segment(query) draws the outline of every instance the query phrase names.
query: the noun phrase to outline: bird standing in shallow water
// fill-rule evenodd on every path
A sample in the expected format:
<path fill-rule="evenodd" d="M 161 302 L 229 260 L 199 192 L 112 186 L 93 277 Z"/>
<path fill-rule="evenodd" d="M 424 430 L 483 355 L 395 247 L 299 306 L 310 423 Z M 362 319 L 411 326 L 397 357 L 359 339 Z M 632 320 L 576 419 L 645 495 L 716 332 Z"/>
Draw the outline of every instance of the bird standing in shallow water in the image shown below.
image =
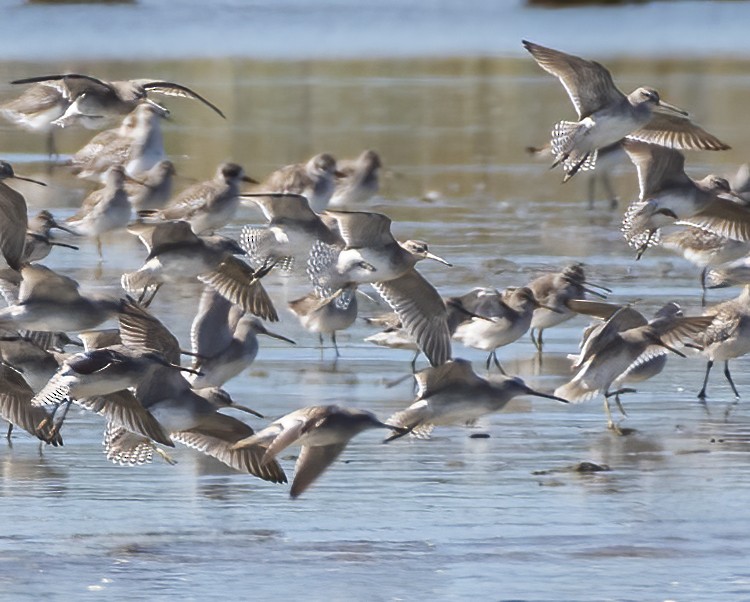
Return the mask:
<path fill-rule="evenodd" d="M 98 255 L 102 257 L 101 235 L 116 230 L 125 229 L 130 221 L 132 208 L 124 187 L 126 179 L 125 169 L 120 165 L 115 165 L 108 170 L 105 187 L 93 192 L 85 198 L 78 213 L 65 221 L 67 225 L 75 234 L 96 239 Z"/>
<path fill-rule="evenodd" d="M 336 169 L 336 159 L 328 153 L 321 153 L 313 157 L 304 163 L 288 165 L 273 172 L 256 188 L 258 192 L 288 193 L 299 194 L 306 197 L 311 208 L 317 212 L 321 212 L 327 207 L 336 186 L 335 177 L 344 175 Z"/>
<path fill-rule="evenodd" d="M 354 161 L 341 161 L 337 162 L 338 171 L 341 175 L 337 177 L 335 189 L 328 206 L 336 208 L 364 203 L 379 192 L 379 171 L 382 166 L 379 154 L 372 150 L 365 150 Z"/>
<path fill-rule="evenodd" d="M 244 182 L 258 183 L 246 175 L 243 168 L 235 163 L 222 163 L 211 180 L 195 184 L 183 191 L 163 209 L 154 211 L 145 210 L 138 213 L 141 217 L 154 218 L 161 220 L 181 220 L 189 222 L 195 234 L 210 234 L 228 224 L 234 217 L 239 206 L 240 184 Z"/>
<path fill-rule="evenodd" d="M 556 314 L 559 310 L 543 305 L 536 299 L 532 290 L 526 287 L 505 290 L 502 294 L 494 289 L 478 288 L 461 297 L 464 307 L 477 317 L 464 316 L 465 320 L 458 325 L 453 335 L 454 339 L 467 346 L 489 352 L 486 363 L 487 370 L 489 370 L 492 360 L 501 372 L 505 373 L 497 357 L 497 349 L 516 341 L 529 330 L 535 309 L 544 307 Z"/>
<path fill-rule="evenodd" d="M 708 308 L 706 312 L 712 319 L 705 329 L 694 337 L 695 341 L 703 348 L 703 354 L 708 358 L 706 371 L 702 387 L 698 395 L 699 399 L 704 400 L 707 395 L 706 390 L 710 371 L 715 361 L 724 361 L 724 373 L 737 400 L 740 396 L 729 371 L 729 361 L 750 352 L 750 285 L 746 285 L 738 297 Z"/>
<path fill-rule="evenodd" d="M 353 324 L 357 317 L 358 307 L 356 296 L 356 286 L 353 285 L 337 291 L 329 297 L 321 297 L 314 292 L 303 297 L 289 302 L 289 308 L 299 319 L 304 328 L 312 332 L 318 332 L 322 348 L 324 334 L 330 334 L 336 357 L 340 356 L 339 350 L 336 339 L 336 332 L 347 329 Z"/>
<path fill-rule="evenodd" d="M 600 287 L 587 282 L 582 264 L 574 263 L 564 268 L 562 272 L 542 275 L 531 281 L 528 285 L 537 301 L 544 307 L 539 307 L 534 310 L 530 326 L 531 339 L 541 355 L 543 344 L 543 330 L 558 325 L 572 318 L 576 314 L 570 307 L 569 301 L 577 299 L 584 299 L 586 293 L 602 298 L 603 294 L 590 288 L 595 286 L 607 292 L 612 292 L 605 287 Z M 535 338 L 535 330 L 539 332 Z"/>

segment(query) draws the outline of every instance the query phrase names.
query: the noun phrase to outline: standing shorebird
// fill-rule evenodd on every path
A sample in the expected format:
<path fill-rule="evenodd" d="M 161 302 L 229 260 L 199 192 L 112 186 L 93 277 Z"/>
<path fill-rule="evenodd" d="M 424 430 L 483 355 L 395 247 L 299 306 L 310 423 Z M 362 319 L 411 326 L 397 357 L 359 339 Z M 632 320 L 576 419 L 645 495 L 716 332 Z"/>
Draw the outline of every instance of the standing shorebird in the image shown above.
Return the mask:
<path fill-rule="evenodd" d="M 729 368 L 729 361 L 750 352 L 750 284 L 745 286 L 739 296 L 709 308 L 705 311 L 712 319 L 703 332 L 697 334 L 694 339 L 703 349 L 702 353 L 708 358 L 706 371 L 702 387 L 698 395 L 698 399 L 705 400 L 707 384 L 711 369 L 715 361 L 724 361 L 724 373 L 736 398 L 740 398 L 738 391 L 732 379 Z"/>
<path fill-rule="evenodd" d="M 569 306 L 570 300 L 584 299 L 586 292 L 603 299 L 603 294 L 589 287 L 596 286 L 608 293 L 612 290 L 587 282 L 582 264 L 574 263 L 564 268 L 562 272 L 542 275 L 530 282 L 528 286 L 541 306 L 534 310 L 530 326 L 531 338 L 538 351 L 542 353 L 544 330 L 560 324 L 570 319 L 576 314 Z M 539 331 L 535 338 L 535 330 Z"/>
<path fill-rule="evenodd" d="M 104 187 L 91 193 L 83 202 L 80 211 L 66 221 L 68 227 L 76 234 L 96 239 L 98 255 L 102 257 L 101 235 L 116 230 L 125 229 L 130 221 L 132 210 L 131 205 L 124 187 L 126 176 L 124 167 L 120 165 L 115 165 L 108 170 Z"/>
<path fill-rule="evenodd" d="M 456 358 L 436 367 L 430 367 L 415 373 L 418 388 L 416 400 L 406 409 L 398 412 L 386 420 L 387 424 L 404 429 L 410 434 L 419 438 L 428 438 L 435 426 L 462 424 L 472 425 L 482 416 L 501 411 L 512 398 L 519 395 L 528 395 L 545 398 L 567 403 L 567 401 L 553 395 L 540 392 L 528 387 L 521 378 L 504 376 L 494 381 L 489 381 L 477 375 L 467 360 Z M 403 435 L 403 431 L 385 439 L 389 441 Z"/>
<path fill-rule="evenodd" d="M 668 308 L 648 323 L 642 315 L 628 306 L 623 306 L 614 311 L 606 322 L 585 333 L 580 354 L 573 356 L 574 362 L 572 369 L 577 371 L 571 381 L 557 388 L 554 394 L 573 403 L 579 403 L 592 398 L 600 392 L 604 394 L 604 406 L 608 421 L 608 428 L 618 431 L 611 415 L 608 399 L 633 390 L 623 388 L 611 391 L 613 384 L 624 382 L 637 368 L 670 351 L 682 357 L 686 356 L 673 346 L 686 338 L 691 337 L 705 329 L 710 320 L 703 316 L 683 317 Z M 576 302 L 576 306 L 583 312 L 586 302 Z"/>
<path fill-rule="evenodd" d="M 164 207 L 172 195 L 173 181 L 176 171 L 173 163 L 168 160 L 162 160 L 146 172 L 139 174 L 138 179 L 126 182 L 125 188 L 132 206 L 134 210 L 158 210 Z"/>
<path fill-rule="evenodd" d="M 134 109 L 133 113 L 125 117 L 120 127 L 116 130 L 109 130 L 98 135 L 88 144 L 72 156 L 69 162 L 73 171 L 79 178 L 101 180 L 109 168 L 115 165 L 123 165 L 129 175 L 136 177 L 167 158 L 165 153 L 161 126 L 162 114 L 149 104 L 141 104 Z"/>
<path fill-rule="evenodd" d="M 648 247 L 660 243 L 659 228 L 679 221 L 704 229 L 719 235 L 742 241 L 750 240 L 750 211 L 733 197 L 727 180 L 712 174 L 699 181 L 693 180 L 684 172 L 684 156 L 679 151 L 652 144 L 636 141 L 626 141 L 623 146 L 637 168 L 640 187 L 639 199 L 630 204 L 623 218 L 622 231 L 629 245 L 637 249 L 639 259 Z"/>
<path fill-rule="evenodd" d="M 7 266 L 14 270 L 19 270 L 24 256 L 28 223 L 27 205 L 24 197 L 6 184 L 6 180 L 14 179 L 32 182 L 39 185 L 46 186 L 43 182 L 16 175 L 11 164 L 5 161 L 0 161 L 0 215 L 4 218 L 0 222 L 0 259 L 5 265 L 0 264 L 0 269 Z"/>
<path fill-rule="evenodd" d="M 431 253 L 423 241 L 409 240 L 399 244 L 390 232 L 391 219 L 379 213 L 330 211 L 325 214 L 335 221 L 339 232 L 345 243 L 344 247 L 327 245 L 319 242 L 314 245 L 308 265 L 308 272 L 315 286 L 326 296 L 351 284 L 371 283 L 381 296 L 398 315 L 404 328 L 415 340 L 432 365 L 440 365 L 451 357 L 451 345 L 445 304 L 436 289 L 415 270 L 416 262 L 425 259 L 432 259 L 450 266 L 447 261 Z"/>
<path fill-rule="evenodd" d="M 295 345 L 293 340 L 267 330 L 259 320 L 251 315 L 245 314 L 214 290 L 207 286 L 202 293 L 197 314 L 191 326 L 191 346 L 195 359 L 192 368 L 198 372 L 190 378 L 194 388 L 220 387 L 251 365 L 257 355 L 259 348 L 257 335 L 261 334 Z"/>
<path fill-rule="evenodd" d="M 382 166 L 379 154 L 372 150 L 365 150 L 354 161 L 346 161 L 340 160 L 337 164 L 338 170 L 342 175 L 337 178 L 334 192 L 328 205 L 336 208 L 365 202 L 378 193 L 379 189 L 379 172 Z"/>
<path fill-rule="evenodd" d="M 337 459 L 352 438 L 365 430 L 373 428 L 395 428 L 379 421 L 370 411 L 328 405 L 305 407 L 284 416 L 259 432 L 234 444 L 233 449 L 243 449 L 249 446 L 260 446 L 266 448 L 260 465 L 274 461 L 278 454 L 291 445 L 300 445 L 302 449 L 295 465 L 295 474 L 290 493 L 291 498 L 297 498 Z"/>
<path fill-rule="evenodd" d="M 157 211 L 143 211 L 138 214 L 144 217 L 154 217 L 161 220 L 181 220 L 189 222 L 195 234 L 210 234 L 228 224 L 234 217 L 239 206 L 240 186 L 242 182 L 258 183 L 246 175 L 242 167 L 234 163 L 222 163 L 218 167 L 214 177 L 210 180 L 193 185 L 183 191 L 164 208 Z"/>
<path fill-rule="evenodd" d="M 486 367 L 489 371 L 492 360 L 501 372 L 505 373 L 497 357 L 497 349 L 516 341 L 529 330 L 535 309 L 543 307 L 557 314 L 557 309 L 543 305 L 536 299 L 532 290 L 526 287 L 509 289 L 501 293 L 494 289 L 478 288 L 461 297 L 463 304 L 475 317 L 465 316 L 466 320 L 458 325 L 452 337 L 466 346 L 490 352 L 486 361 Z"/>
<path fill-rule="evenodd" d="M 92 129 L 101 128 L 111 118 L 129 113 L 140 104 L 148 104 L 167 116 L 168 111 L 147 96 L 151 92 L 165 95 L 194 99 L 203 103 L 223 118 L 224 114 L 212 103 L 186 86 L 172 82 L 147 79 L 141 79 L 114 81 L 106 81 L 88 75 L 74 74 L 58 74 L 25 78 L 10 82 L 15 85 L 34 84 L 21 98 L 27 97 L 22 106 L 25 114 L 34 114 L 40 123 L 60 126 L 79 125 Z M 46 113 L 40 113 L 44 107 L 50 107 Z"/>
<path fill-rule="evenodd" d="M 336 186 L 335 177 L 343 174 L 337 171 L 335 158 L 326 152 L 315 156 L 303 163 L 288 165 L 273 172 L 258 187 L 258 192 L 290 193 L 303 195 L 307 198 L 311 208 L 317 212 L 323 211 L 327 206 Z"/>
<path fill-rule="evenodd" d="M 746 256 L 750 253 L 750 241 L 741 241 L 730 238 L 689 225 L 685 225 L 680 230 L 668 234 L 661 237 L 661 243 L 663 247 L 683 255 L 684 258 L 701 269 L 699 280 L 701 287 L 701 303 L 704 307 L 707 285 L 707 276 L 711 268 L 732 262 Z"/>
<path fill-rule="evenodd" d="M 312 332 L 318 332 L 321 348 L 323 345 L 323 334 L 330 334 L 336 357 L 340 356 L 336 338 L 336 332 L 350 327 L 356 319 L 358 310 L 358 305 L 356 297 L 356 286 L 350 285 L 327 297 L 322 297 L 314 292 L 303 297 L 289 302 L 289 308 L 299 319 L 303 327 Z"/>
<path fill-rule="evenodd" d="M 524 40 L 523 45 L 543 69 L 558 78 L 566 90 L 578 114 L 578 122 L 561 121 L 553 128 L 551 146 L 556 158 L 554 165 L 562 164 L 566 173 L 565 182 L 580 170 L 594 169 L 598 150 L 628 137 L 673 148 L 712 150 L 724 150 L 730 147 L 690 121 L 686 112 L 662 101 L 657 91 L 651 88 L 640 87 L 626 97 L 616 86 L 609 71 L 599 63 L 541 46 Z"/>

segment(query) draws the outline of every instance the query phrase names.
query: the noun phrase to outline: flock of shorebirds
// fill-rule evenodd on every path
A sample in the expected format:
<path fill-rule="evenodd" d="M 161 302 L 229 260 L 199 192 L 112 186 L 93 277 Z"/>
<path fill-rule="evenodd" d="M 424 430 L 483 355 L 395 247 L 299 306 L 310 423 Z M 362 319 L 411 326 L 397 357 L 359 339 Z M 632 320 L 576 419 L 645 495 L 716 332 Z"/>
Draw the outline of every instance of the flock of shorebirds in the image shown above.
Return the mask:
<path fill-rule="evenodd" d="M 503 408 L 514 395 L 533 395 L 573 404 L 602 394 L 610 428 L 618 430 L 608 405 L 630 389 L 626 386 L 659 374 L 669 354 L 701 353 L 709 360 L 701 399 L 714 361 L 725 361 L 725 374 L 736 394 L 727 362 L 750 351 L 750 289 L 698 316 L 685 316 L 677 304 L 668 302 L 650 319 L 631 306 L 605 302 L 609 289 L 586 280 L 582 264 L 575 263 L 515 289 L 476 288 L 461 296 L 443 298 L 415 267 L 427 258 L 447 264 L 419 240 L 396 241 L 386 214 L 353 210 L 378 192 L 380 157 L 370 150 L 353 161 L 338 162 L 328 153 L 277 170 L 260 183 L 248 177 L 237 163 L 221 163 L 213 178 L 173 194 L 174 167 L 165 152 L 159 123 L 169 111 L 151 97 L 157 93 L 195 99 L 223 117 L 217 106 L 184 85 L 154 80 L 104 81 L 87 75 L 67 74 L 17 80 L 24 93 L 0 106 L 0 115 L 22 127 L 47 134 L 47 151 L 55 157 L 54 131 L 60 127 L 102 128 L 121 118 L 120 126 L 101 132 L 65 162 L 74 175 L 101 185 L 84 199 L 79 213 L 60 223 L 46 210 L 30 218 L 24 197 L 8 185 L 20 177 L 7 162 L 0 162 L 0 254 L 4 263 L 0 288 L 9 305 L 0 311 L 0 416 L 51 445 L 61 445 L 63 422 L 72 403 L 106 417 L 105 452 L 110 460 L 131 466 L 150 462 L 155 454 L 172 463 L 166 449 L 178 442 L 214 457 L 233 468 L 276 483 L 288 480 L 276 457 L 291 444 L 301 446 L 290 494 L 296 498 L 339 456 L 351 438 L 370 427 L 390 430 L 385 442 L 404 436 L 428 437 L 434 426 L 468 423 Z M 697 181 L 685 174 L 683 150 L 722 150 L 730 147 L 692 122 L 686 112 L 664 102 L 655 89 L 642 87 L 627 95 L 618 90 L 608 70 L 601 64 L 524 41 L 523 45 L 543 69 L 560 79 L 576 110 L 579 120 L 556 123 L 547 150 L 569 178 L 595 168 L 598 157 L 625 151 L 637 168 L 641 194 L 626 210 L 622 231 L 639 256 L 655 244 L 674 249 L 701 268 L 701 285 L 750 282 L 750 222 L 748 181 L 733 186 L 715 175 Z M 228 407 L 256 413 L 235 403 L 221 387 L 253 363 L 261 334 L 293 342 L 266 329 L 279 315 L 262 282 L 270 272 L 306 274 L 311 293 L 287 304 L 308 331 L 330 336 L 337 357 L 336 333 L 353 325 L 358 313 L 357 295 L 362 285 L 370 284 L 393 312 L 367 321 L 383 330 L 367 338 L 376 344 L 412 349 L 431 365 L 415 373 L 417 395 L 413 404 L 382 422 L 369 411 L 329 405 L 305 407 L 280 418 L 259 431 L 221 410 Z M 148 253 L 140 269 L 121 275 L 122 297 L 112 298 L 81 292 L 77 282 L 38 263 L 56 247 L 87 239 L 96 241 L 101 256 L 101 235 L 126 230 L 140 238 Z M 571 380 L 549 395 L 504 372 L 495 352 L 529 332 L 541 354 L 544 331 L 580 313 L 600 319 L 585 330 Z M 203 284 L 188 351 L 148 308 L 160 288 L 188 282 Z M 217 233 L 234 219 L 241 203 L 261 208 L 267 224 L 243 227 L 239 241 Z M 486 373 L 495 366 L 501 374 L 486 379 L 453 353 L 452 340 L 487 352 Z M 118 320 L 119 329 L 98 329 L 108 320 Z M 180 363 L 183 353 L 193 357 L 190 366 Z M 83 352 L 64 351 L 81 343 Z M 55 229 L 70 233 L 61 240 Z"/>

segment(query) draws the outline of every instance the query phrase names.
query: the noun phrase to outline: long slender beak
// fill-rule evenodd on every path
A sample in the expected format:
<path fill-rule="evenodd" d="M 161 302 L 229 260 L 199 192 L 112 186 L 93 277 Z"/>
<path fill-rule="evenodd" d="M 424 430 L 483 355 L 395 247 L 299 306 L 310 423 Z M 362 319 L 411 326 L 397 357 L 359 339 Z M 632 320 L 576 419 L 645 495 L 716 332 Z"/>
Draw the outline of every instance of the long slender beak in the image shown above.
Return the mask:
<path fill-rule="evenodd" d="M 658 345 L 672 352 L 681 357 L 686 358 L 687 356 L 683 353 L 677 349 L 672 347 L 657 339 L 655 342 Z"/>
<path fill-rule="evenodd" d="M 25 181 L 37 184 L 43 186 L 47 186 L 47 184 L 41 181 L 26 177 L 17 175 L 14 175 L 13 178 L 16 179 Z"/>
<path fill-rule="evenodd" d="M 260 182 L 251 177 L 245 175 L 240 179 L 244 182 L 255 184 L 260 184 Z"/>
<path fill-rule="evenodd" d="M 583 291 L 601 299 L 605 299 L 607 298 L 607 294 L 599 292 L 593 289 L 588 287 L 581 284 L 580 285 Z"/>
<path fill-rule="evenodd" d="M 204 374 L 203 372 L 191 368 L 185 367 L 170 363 L 169 365 L 174 368 L 178 369 L 180 371 L 199 376 L 203 376 Z"/>
<path fill-rule="evenodd" d="M 544 304 L 538 303 L 537 304 L 537 308 L 544 309 L 545 309 L 554 313 L 560 314 L 564 313 L 564 311 Z"/>
<path fill-rule="evenodd" d="M 596 288 L 606 292 L 607 293 L 613 293 L 612 289 L 609 288 L 589 281 L 585 281 L 583 284 L 587 285 L 587 286 Z"/>
<path fill-rule="evenodd" d="M 543 393 L 527 387 L 526 394 L 538 397 L 554 400 L 567 404 L 569 403 L 569 401 L 557 396 L 550 394 Z"/>
<path fill-rule="evenodd" d="M 449 267 L 453 267 L 453 264 L 452 264 L 446 260 L 430 252 L 426 252 L 428 253 L 425 253 L 425 258 L 434 260 L 445 265 Z"/>
<path fill-rule="evenodd" d="M 132 182 L 146 187 L 146 183 L 126 173 L 124 175 L 124 180 L 128 182 Z"/>
<path fill-rule="evenodd" d="M 161 105 L 149 98 L 146 98 L 142 101 L 153 107 L 161 117 L 167 119 L 170 115 L 170 111 L 165 107 Z"/>
<path fill-rule="evenodd" d="M 689 114 L 688 112 L 675 106 L 660 100 L 658 106 L 671 112 L 678 114 L 682 116 L 688 116 Z"/>
<path fill-rule="evenodd" d="M 256 198 L 268 197 L 273 198 L 303 198 L 307 200 L 306 196 L 301 194 L 295 193 L 264 192 L 253 192 L 251 193 L 243 193 L 237 196 L 241 199 L 246 199 L 255 202 Z"/>
<path fill-rule="evenodd" d="M 50 228 L 53 228 L 61 230 L 66 232 L 75 236 L 79 236 L 81 235 L 65 226 L 60 224 L 55 220 L 51 220 L 49 223 Z"/>
<path fill-rule="evenodd" d="M 254 410 L 245 406 L 233 403 L 229 407 L 248 413 L 260 418 L 265 418 L 265 416 Z"/>
<path fill-rule="evenodd" d="M 258 334 L 263 334 L 272 338 L 273 338 L 284 341 L 293 345 L 296 345 L 296 342 L 282 335 L 271 332 L 267 330 Z"/>
<path fill-rule="evenodd" d="M 71 249 L 74 250 L 79 250 L 79 247 L 74 245 L 53 241 L 49 241 L 50 246 L 58 246 Z"/>
<path fill-rule="evenodd" d="M 355 291 L 367 299 L 374 303 L 378 303 L 378 300 L 371 296 L 365 292 L 358 288 Z M 336 294 L 340 293 L 342 289 L 340 289 Z"/>
<path fill-rule="evenodd" d="M 445 304 L 457 309 L 461 313 L 469 317 L 484 320 L 489 322 L 493 322 L 490 318 L 475 313 L 468 310 L 460 303 L 456 302 L 449 301 Z"/>
<path fill-rule="evenodd" d="M 402 427 L 390 425 L 384 425 L 389 428 L 395 432 L 383 440 L 383 443 L 388 443 L 394 440 L 402 437 L 408 434 L 413 431 L 413 430 L 419 424 L 415 424 L 409 427 Z"/>

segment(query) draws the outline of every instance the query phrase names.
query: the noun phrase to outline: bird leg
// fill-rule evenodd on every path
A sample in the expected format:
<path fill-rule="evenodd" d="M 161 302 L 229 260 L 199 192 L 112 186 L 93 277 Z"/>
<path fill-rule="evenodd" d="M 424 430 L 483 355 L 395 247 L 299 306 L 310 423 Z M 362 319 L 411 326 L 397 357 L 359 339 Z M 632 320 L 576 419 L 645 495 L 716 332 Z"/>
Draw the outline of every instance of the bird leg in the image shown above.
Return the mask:
<path fill-rule="evenodd" d="M 640 260 L 642 256 L 649 247 L 651 241 L 656 231 L 654 230 L 649 230 L 647 240 L 637 249 L 636 260 Z"/>
<path fill-rule="evenodd" d="M 57 405 L 50 415 L 40 422 L 36 429 L 35 435 L 47 443 L 51 443 L 55 440 L 61 428 L 72 403 L 72 398 L 69 398 Z M 47 426 L 52 423 L 51 429 L 47 430 Z M 65 406 L 60 414 L 60 407 L 63 405 Z"/>
<path fill-rule="evenodd" d="M 724 374 L 728 381 L 732 389 L 736 399 L 739 400 L 740 396 L 732 379 L 729 369 L 728 360 L 725 360 Z"/>
<path fill-rule="evenodd" d="M 619 428 L 613 420 L 609 404 L 609 397 L 607 393 L 605 393 L 604 400 L 604 406 L 605 412 L 607 419 L 607 426 L 608 430 L 611 430 L 618 434 L 622 434 Z"/>
<path fill-rule="evenodd" d="M 563 180 L 563 183 L 567 182 L 570 179 L 575 175 L 586 162 L 588 160 L 590 153 L 585 153 L 581 160 L 576 163 L 572 168 L 566 171 L 566 175 Z"/>
<path fill-rule="evenodd" d="M 334 330 L 331 334 L 331 338 L 335 352 L 336 358 L 340 357 L 340 353 L 339 349 L 337 345 L 336 337 L 336 333 Z"/>
<path fill-rule="evenodd" d="M 176 465 L 177 461 L 175 460 L 163 450 L 161 448 L 154 446 L 154 450 L 164 461 L 170 465 Z"/>
<path fill-rule="evenodd" d="M 13 423 L 9 423 L 8 429 L 7 431 L 6 438 L 9 442 L 11 439 L 11 435 L 14 427 Z"/>
<path fill-rule="evenodd" d="M 608 399 L 610 397 L 614 397 L 617 406 L 622 415 L 626 417 L 628 416 L 622 405 L 619 397 L 621 394 L 632 393 L 638 392 L 632 388 L 621 388 L 616 391 L 605 393 L 605 399 Z"/>
<path fill-rule="evenodd" d="M 502 375 L 507 375 L 506 371 L 503 368 L 497 356 L 496 350 L 492 350 L 491 356 L 495 365 L 500 371 Z"/>
<path fill-rule="evenodd" d="M 59 159 L 59 153 L 57 150 L 54 138 L 54 130 L 50 130 L 47 135 L 46 143 L 46 147 L 48 155 L 50 161 Z"/>
<path fill-rule="evenodd" d="M 701 302 L 701 307 L 706 307 L 706 277 L 709 267 L 705 266 L 701 272 L 700 277 L 700 282 L 702 291 Z"/>
<path fill-rule="evenodd" d="M 406 374 L 396 379 L 391 381 L 384 381 L 385 387 L 389 389 L 397 386 L 408 379 L 412 379 L 414 374 Z"/>
<path fill-rule="evenodd" d="M 162 283 L 148 284 L 142 291 L 138 299 L 137 303 L 147 309 L 150 306 L 161 287 Z"/>
<path fill-rule="evenodd" d="M 595 195 L 596 185 L 596 175 L 592 174 L 588 181 L 587 185 L 588 195 L 588 210 L 593 210 L 594 208 Z"/>
<path fill-rule="evenodd" d="M 412 374 L 416 374 L 416 363 L 418 358 L 420 354 L 420 350 L 417 350 L 411 362 L 411 366 Z"/>
<path fill-rule="evenodd" d="M 698 394 L 698 398 L 702 400 L 706 400 L 706 389 L 710 371 L 713 365 L 713 360 L 708 360 L 702 389 L 700 391 Z"/>
<path fill-rule="evenodd" d="M 538 339 L 535 335 L 535 328 L 530 328 L 530 337 L 532 342 L 540 355 L 542 351 L 540 340 L 541 340 L 541 330 L 538 334 Z"/>
<path fill-rule="evenodd" d="M 607 195 L 610 201 L 610 209 L 615 210 L 619 204 L 619 200 L 612 186 L 611 181 L 607 172 L 602 172 L 602 182 L 605 189 Z"/>

